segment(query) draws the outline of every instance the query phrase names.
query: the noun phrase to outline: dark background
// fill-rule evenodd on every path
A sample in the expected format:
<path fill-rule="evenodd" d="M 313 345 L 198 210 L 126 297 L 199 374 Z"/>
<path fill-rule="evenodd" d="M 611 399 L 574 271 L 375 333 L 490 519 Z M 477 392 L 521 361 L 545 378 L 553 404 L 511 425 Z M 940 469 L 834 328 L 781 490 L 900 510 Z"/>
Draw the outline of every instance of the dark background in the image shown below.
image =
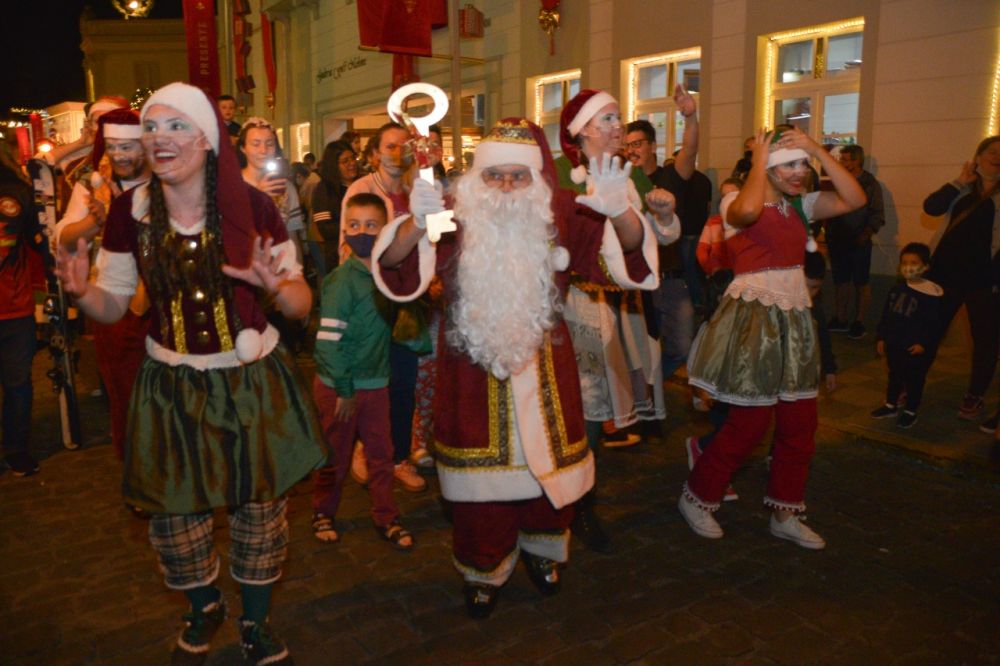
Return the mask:
<path fill-rule="evenodd" d="M 109 0 L 6 0 L 0 10 L 0 23 L 3 27 L 1 43 L 6 51 L 5 65 L 0 66 L 0 118 L 7 118 L 11 107 L 42 107 L 68 100 L 87 101 L 79 25 L 81 13 L 87 6 L 95 18 L 125 20 Z M 182 0 L 154 0 L 154 6 L 148 18 L 182 18 Z"/>

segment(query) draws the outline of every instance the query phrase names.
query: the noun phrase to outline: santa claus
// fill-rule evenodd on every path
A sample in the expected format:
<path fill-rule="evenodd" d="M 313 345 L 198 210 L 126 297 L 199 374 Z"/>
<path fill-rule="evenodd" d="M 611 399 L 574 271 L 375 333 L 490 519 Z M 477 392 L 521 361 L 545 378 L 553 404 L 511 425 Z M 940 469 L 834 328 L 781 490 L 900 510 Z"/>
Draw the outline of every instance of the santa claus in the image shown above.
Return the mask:
<path fill-rule="evenodd" d="M 611 155 L 592 165 L 590 192 L 581 195 L 558 188 L 551 155 L 541 129 L 524 118 L 502 120 L 478 145 L 472 170 L 456 184 L 454 207 L 457 230 L 432 244 L 428 232 L 445 206 L 439 191 L 419 180 L 410 195 L 411 215 L 398 217 L 382 231 L 374 249 L 373 273 L 380 290 L 396 301 L 411 301 L 425 291 L 436 273 L 443 281 L 447 315 L 439 334 L 434 413 L 434 452 L 443 495 L 451 503 L 453 520 L 453 559 L 465 580 L 464 595 L 470 616 L 487 617 L 519 558 L 524 558 L 529 576 L 544 595 L 558 592 L 560 564 L 567 561 L 572 505 L 594 485 L 594 461 L 585 436 L 580 389 L 573 346 L 561 312 L 571 276 L 632 289 L 656 288 L 656 240 L 647 220 L 628 198 L 628 171 Z"/>

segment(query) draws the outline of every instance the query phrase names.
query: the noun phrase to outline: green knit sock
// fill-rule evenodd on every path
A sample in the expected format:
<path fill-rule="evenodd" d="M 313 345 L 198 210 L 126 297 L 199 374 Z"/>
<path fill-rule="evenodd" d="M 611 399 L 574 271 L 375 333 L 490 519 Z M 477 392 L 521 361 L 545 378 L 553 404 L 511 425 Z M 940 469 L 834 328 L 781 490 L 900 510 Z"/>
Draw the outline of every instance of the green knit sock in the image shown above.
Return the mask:
<path fill-rule="evenodd" d="M 271 599 L 273 584 L 257 585 L 252 585 L 241 583 L 241 588 L 243 612 L 242 619 L 246 621 L 251 621 L 259 624 L 264 622 L 268 615 Z"/>
<path fill-rule="evenodd" d="M 215 585 L 208 585 L 186 590 L 184 591 L 191 604 L 192 609 L 196 611 L 200 611 L 209 605 L 218 601 L 221 597 L 221 592 Z"/>

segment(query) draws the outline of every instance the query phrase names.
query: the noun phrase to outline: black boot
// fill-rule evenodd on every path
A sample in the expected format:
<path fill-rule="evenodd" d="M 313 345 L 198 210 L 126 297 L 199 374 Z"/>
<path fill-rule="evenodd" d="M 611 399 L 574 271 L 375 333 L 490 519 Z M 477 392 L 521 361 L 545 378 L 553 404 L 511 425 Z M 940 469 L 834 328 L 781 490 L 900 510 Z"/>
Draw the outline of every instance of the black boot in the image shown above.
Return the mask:
<path fill-rule="evenodd" d="M 594 510 L 594 494 L 591 490 L 576 503 L 576 514 L 571 525 L 571 533 L 581 540 L 588 549 L 605 554 L 611 552 L 612 547 L 610 538 L 605 531 Z"/>
<path fill-rule="evenodd" d="M 561 582 L 558 563 L 553 560 L 521 551 L 529 578 L 539 591 L 547 597 L 560 592 Z"/>
<path fill-rule="evenodd" d="M 473 583 L 466 583 L 463 589 L 467 612 L 470 618 L 477 619 L 485 619 L 489 617 L 495 607 L 499 593 L 500 588 L 489 584 Z"/>

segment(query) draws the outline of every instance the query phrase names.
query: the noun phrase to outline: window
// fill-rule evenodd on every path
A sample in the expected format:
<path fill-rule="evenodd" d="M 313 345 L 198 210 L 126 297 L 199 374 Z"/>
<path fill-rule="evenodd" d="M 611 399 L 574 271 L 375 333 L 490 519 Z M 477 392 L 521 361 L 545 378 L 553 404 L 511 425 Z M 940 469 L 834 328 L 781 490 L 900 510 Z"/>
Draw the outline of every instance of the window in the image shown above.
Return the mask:
<path fill-rule="evenodd" d="M 311 151 L 311 147 L 310 130 L 311 126 L 309 122 L 296 124 L 291 126 L 292 143 L 290 153 L 295 158 L 291 161 L 302 161 L 305 154 Z"/>
<path fill-rule="evenodd" d="M 765 36 L 761 38 L 764 64 L 762 79 L 758 84 L 759 93 L 757 125 L 769 127 L 784 123 L 791 124 L 824 144 L 849 144 L 857 142 L 857 130 L 864 19 L 859 18 Z"/>
<path fill-rule="evenodd" d="M 528 80 L 529 96 L 533 109 L 531 116 L 535 123 L 543 129 L 554 158 L 562 154 L 559 136 L 560 115 L 563 108 L 580 90 L 581 70 L 571 70 L 532 78 Z"/>
<path fill-rule="evenodd" d="M 657 158 L 658 164 L 681 146 L 685 121 L 673 102 L 673 91 L 677 83 L 682 85 L 697 98 L 700 88 L 700 48 L 688 49 L 627 60 L 622 62 L 622 78 L 626 87 L 624 96 L 623 115 L 626 122 L 639 119 L 646 119 L 656 128 Z"/>

